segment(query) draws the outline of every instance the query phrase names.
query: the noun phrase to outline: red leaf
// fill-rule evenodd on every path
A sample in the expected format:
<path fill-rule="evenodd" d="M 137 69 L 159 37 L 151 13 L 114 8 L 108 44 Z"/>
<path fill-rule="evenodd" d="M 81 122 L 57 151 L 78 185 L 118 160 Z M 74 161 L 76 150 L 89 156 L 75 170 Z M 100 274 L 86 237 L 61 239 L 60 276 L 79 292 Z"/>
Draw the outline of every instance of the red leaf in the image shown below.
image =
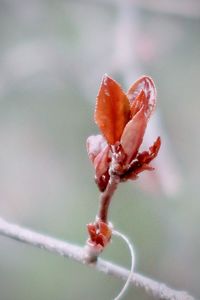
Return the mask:
<path fill-rule="evenodd" d="M 151 147 L 149 148 L 152 159 L 154 159 L 157 155 L 159 151 L 161 144 L 161 139 L 159 136 L 157 139 Z"/>
<path fill-rule="evenodd" d="M 90 236 L 91 241 L 95 241 L 96 235 L 96 229 L 95 225 L 90 223 L 91 224 L 87 224 L 87 229 Z"/>
<path fill-rule="evenodd" d="M 107 170 L 103 175 L 99 177 L 95 176 L 95 181 L 98 186 L 98 187 L 101 192 L 104 192 L 108 184 L 110 177 L 108 170 Z"/>
<path fill-rule="evenodd" d="M 109 156 L 109 146 L 107 145 L 96 157 L 94 161 L 94 165 L 96 173 L 96 175 L 97 179 L 101 177 L 108 169 L 110 160 L 108 154 Z"/>
<path fill-rule="evenodd" d="M 104 75 L 97 98 L 96 108 L 95 113 L 95 121 L 108 143 L 109 144 L 113 145 L 120 140 L 123 131 L 126 124 L 129 120 L 130 116 L 130 107 L 129 102 L 127 97 L 119 85 L 112 79 L 106 75 Z"/>
<path fill-rule="evenodd" d="M 147 108 L 148 103 L 147 100 L 146 96 L 143 90 L 137 95 L 137 96 L 133 102 L 131 104 L 131 112 L 132 118 L 144 105 Z"/>
<path fill-rule="evenodd" d="M 137 80 L 129 89 L 127 95 L 128 98 L 131 104 L 131 109 L 134 113 L 135 110 L 137 112 L 138 101 L 135 102 L 135 101 L 140 94 L 142 90 L 143 90 L 147 99 L 147 104 L 146 115 L 148 119 L 154 110 L 156 103 L 156 96 L 157 94 L 155 86 L 153 81 L 150 77 L 146 76 L 143 76 Z"/>
<path fill-rule="evenodd" d="M 133 172 L 137 175 L 142 172 L 145 171 L 152 171 L 155 169 L 153 167 L 148 165 L 149 164 L 142 164 L 144 165 L 140 165 L 142 166 L 138 168 Z"/>
<path fill-rule="evenodd" d="M 147 119 L 145 113 L 145 108 L 144 105 L 128 123 L 125 128 L 121 138 L 121 144 L 127 156 L 127 163 L 130 163 L 134 158 L 135 157 L 142 142 L 146 127 L 147 123 Z"/>
<path fill-rule="evenodd" d="M 100 245 L 103 247 L 105 247 L 109 242 L 111 238 L 112 233 L 112 229 L 105 223 L 101 221 L 96 222 L 98 223 L 91 224 L 87 224 L 88 234 L 89 232 L 90 242 L 94 243 L 92 244 L 94 245 Z"/>
<path fill-rule="evenodd" d="M 149 153 L 148 151 L 141 152 L 143 153 L 138 154 L 137 159 L 141 164 L 147 164 L 151 162 L 157 155 L 159 151 L 161 144 L 161 140 L 159 136 L 156 141 L 154 143 L 149 149 Z"/>

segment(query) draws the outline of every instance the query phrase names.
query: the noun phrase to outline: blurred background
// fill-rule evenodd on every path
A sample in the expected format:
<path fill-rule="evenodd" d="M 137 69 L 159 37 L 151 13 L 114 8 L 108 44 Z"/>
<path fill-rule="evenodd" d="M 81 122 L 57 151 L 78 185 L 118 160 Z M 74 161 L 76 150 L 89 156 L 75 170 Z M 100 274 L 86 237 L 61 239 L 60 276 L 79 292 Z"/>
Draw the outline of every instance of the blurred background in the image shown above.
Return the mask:
<path fill-rule="evenodd" d="M 162 138 L 162 148 L 155 165 L 155 173 L 141 175 L 139 181 L 121 184 L 113 200 L 109 218 L 117 229 L 127 234 L 133 242 L 136 256 L 136 271 L 166 283 L 177 289 L 184 289 L 196 296 L 200 296 L 200 200 L 199 180 L 200 158 L 200 140 L 199 136 L 200 120 L 199 80 L 200 76 L 200 1 L 196 0 L 143 0 L 139 1 L 91 0 L 58 1 L 20 0 L 0 0 L 0 203 L 1 217 L 47 234 L 78 244 L 84 244 L 87 236 L 85 224 L 94 220 L 98 205 L 99 192 L 93 181 L 93 170 L 86 152 L 85 143 L 87 136 L 99 132 L 93 120 L 95 100 L 103 74 L 107 73 L 120 82 L 125 89 L 142 74 L 149 74 L 155 81 L 158 92 L 158 109 L 149 124 L 144 143 L 148 148 L 159 134 Z M 1 300 L 28 300 L 100 299 L 111 300 L 123 286 L 122 282 L 67 259 L 0 237 L 0 280 Z M 122 242 L 113 238 L 113 242 L 102 256 L 124 266 L 130 267 L 130 255 Z M 130 287 L 124 299 L 150 299 L 141 291 Z"/>

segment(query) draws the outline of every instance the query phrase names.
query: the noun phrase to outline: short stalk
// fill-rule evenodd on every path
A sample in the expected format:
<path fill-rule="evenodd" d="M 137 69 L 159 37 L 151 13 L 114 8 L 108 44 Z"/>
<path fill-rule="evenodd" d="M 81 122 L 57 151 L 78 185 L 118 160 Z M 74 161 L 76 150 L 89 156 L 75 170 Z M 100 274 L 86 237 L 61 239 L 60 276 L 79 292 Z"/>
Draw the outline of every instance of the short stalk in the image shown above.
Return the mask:
<path fill-rule="evenodd" d="M 117 187 L 120 180 L 119 176 L 118 176 L 111 174 L 110 177 L 108 184 L 105 190 L 105 191 L 100 194 L 100 202 L 99 209 L 97 215 L 96 220 L 97 224 L 99 221 L 108 224 L 108 212 L 112 197 Z M 97 261 L 98 257 L 101 253 L 103 251 L 104 247 L 101 246 L 97 244 L 97 245 L 92 244 L 89 242 L 87 242 L 85 248 L 85 259 L 87 262 L 92 263 Z"/>
<path fill-rule="evenodd" d="M 117 188 L 119 181 L 120 181 L 118 176 L 111 175 L 111 176 L 105 191 L 100 195 L 100 201 L 99 210 L 97 216 L 98 219 L 103 222 L 106 223 L 108 222 L 108 214 L 109 208 L 111 201 L 112 197 L 114 193 Z"/>

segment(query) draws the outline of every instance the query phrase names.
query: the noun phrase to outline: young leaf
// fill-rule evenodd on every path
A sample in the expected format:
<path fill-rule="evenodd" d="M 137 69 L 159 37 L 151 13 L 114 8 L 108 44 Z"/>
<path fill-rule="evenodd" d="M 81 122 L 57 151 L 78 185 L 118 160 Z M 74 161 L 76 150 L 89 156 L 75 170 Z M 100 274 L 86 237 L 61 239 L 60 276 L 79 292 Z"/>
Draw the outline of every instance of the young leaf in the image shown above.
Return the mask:
<path fill-rule="evenodd" d="M 106 75 L 103 78 L 97 98 L 95 113 L 95 121 L 108 143 L 108 144 L 113 145 L 118 141 L 119 141 L 123 131 L 126 124 L 129 120 L 130 116 L 130 106 L 129 101 L 127 97 L 119 85 L 112 79 Z"/>
<path fill-rule="evenodd" d="M 137 80 L 129 89 L 127 95 L 132 107 L 134 106 L 134 102 L 137 98 L 137 97 L 141 92 L 143 90 L 147 99 L 148 104 L 148 108 L 146 111 L 146 115 L 148 119 L 154 110 L 156 103 L 156 96 L 157 94 L 155 86 L 153 81 L 150 77 L 146 76 L 143 76 Z"/>
<path fill-rule="evenodd" d="M 130 163 L 137 153 L 140 146 L 142 142 L 146 127 L 147 123 L 147 119 L 145 113 L 145 108 L 144 105 L 128 123 L 125 128 L 121 138 L 121 144 L 127 156 L 127 163 Z"/>
<path fill-rule="evenodd" d="M 131 112 L 132 118 L 142 107 L 143 106 L 147 107 L 148 103 L 146 96 L 143 90 L 141 90 L 141 91 L 137 96 L 133 102 L 131 104 L 131 108 L 130 106 Z"/>
<path fill-rule="evenodd" d="M 96 175 L 97 178 L 101 177 L 108 169 L 110 161 L 109 156 L 109 146 L 107 145 L 96 157 L 94 161 L 94 164 Z"/>
<path fill-rule="evenodd" d="M 140 163 L 143 164 L 149 164 L 157 155 L 159 151 L 161 144 L 161 140 L 159 136 L 154 143 L 149 149 L 149 151 L 145 151 L 139 154 L 138 154 L 137 158 Z"/>

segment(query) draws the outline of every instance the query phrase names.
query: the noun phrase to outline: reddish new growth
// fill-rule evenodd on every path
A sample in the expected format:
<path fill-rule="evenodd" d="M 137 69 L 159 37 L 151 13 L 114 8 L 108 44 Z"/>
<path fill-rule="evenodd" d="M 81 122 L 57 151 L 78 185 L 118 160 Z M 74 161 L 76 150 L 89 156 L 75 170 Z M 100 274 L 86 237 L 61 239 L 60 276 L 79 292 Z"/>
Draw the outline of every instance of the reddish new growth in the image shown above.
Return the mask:
<path fill-rule="evenodd" d="M 161 144 L 160 137 L 153 144 L 148 151 L 139 152 L 148 121 L 155 108 L 156 102 L 156 91 L 154 83 L 150 77 L 144 76 L 138 79 L 129 89 L 127 93 L 123 91 L 118 83 L 106 75 L 103 78 L 97 98 L 95 113 L 94 118 L 96 123 L 101 131 L 102 135 L 90 136 L 87 140 L 87 149 L 89 157 L 93 164 L 95 171 L 95 180 L 101 193 L 100 203 L 100 207 L 96 223 L 88 225 L 89 239 L 89 243 L 96 245 L 100 245 L 103 247 L 109 242 L 111 235 L 111 230 L 107 224 L 107 215 L 108 209 L 112 195 L 119 182 L 137 179 L 138 174 L 146 170 L 154 170 L 150 163 L 157 155 Z"/>

